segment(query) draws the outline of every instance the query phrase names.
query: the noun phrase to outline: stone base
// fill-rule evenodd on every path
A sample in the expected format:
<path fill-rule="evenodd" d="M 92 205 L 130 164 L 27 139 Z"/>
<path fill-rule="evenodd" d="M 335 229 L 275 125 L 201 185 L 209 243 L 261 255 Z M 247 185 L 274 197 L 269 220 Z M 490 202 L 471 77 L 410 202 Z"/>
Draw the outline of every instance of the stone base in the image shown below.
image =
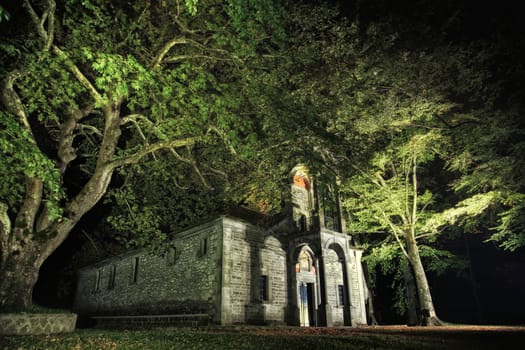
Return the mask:
<path fill-rule="evenodd" d="M 31 314 L 22 313 L 18 314 L 0 314 L 0 335 L 17 335 L 40 334 L 62 333 L 71 332 L 75 329 L 77 315 L 72 313 L 68 314 Z"/>

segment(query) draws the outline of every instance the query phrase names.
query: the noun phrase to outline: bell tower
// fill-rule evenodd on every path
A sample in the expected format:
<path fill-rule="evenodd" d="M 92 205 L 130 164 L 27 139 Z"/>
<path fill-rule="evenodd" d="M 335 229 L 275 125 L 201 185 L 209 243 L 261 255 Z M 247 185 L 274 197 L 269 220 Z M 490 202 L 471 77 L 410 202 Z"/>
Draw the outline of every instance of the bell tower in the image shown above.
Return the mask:
<path fill-rule="evenodd" d="M 318 183 L 310 173 L 308 169 L 305 165 L 298 165 L 290 171 L 291 193 L 293 220 L 298 230 L 303 231 L 308 231 L 322 228 L 337 232 L 343 233 L 345 224 L 342 214 L 337 185 L 334 183 Z"/>
<path fill-rule="evenodd" d="M 302 165 L 295 166 L 290 173 L 291 183 L 291 195 L 293 220 L 298 230 L 303 231 L 308 231 L 314 228 L 314 201 L 313 180 L 306 167 Z"/>

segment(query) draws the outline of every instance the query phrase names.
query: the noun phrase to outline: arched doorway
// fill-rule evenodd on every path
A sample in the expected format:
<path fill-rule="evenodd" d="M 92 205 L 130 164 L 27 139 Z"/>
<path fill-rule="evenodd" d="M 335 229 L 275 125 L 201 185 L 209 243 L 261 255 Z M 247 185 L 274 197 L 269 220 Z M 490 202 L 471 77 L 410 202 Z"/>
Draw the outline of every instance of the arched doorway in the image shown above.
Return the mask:
<path fill-rule="evenodd" d="M 313 253 L 309 248 L 305 246 L 300 251 L 295 265 L 297 298 L 299 313 L 299 325 L 305 327 L 317 325 L 317 317 L 316 313 L 317 305 L 317 270 L 314 261 L 314 257 Z"/>
<path fill-rule="evenodd" d="M 326 293 L 327 302 L 333 306 L 331 319 L 333 320 L 334 325 L 351 325 L 350 304 L 350 300 L 348 280 L 348 273 L 346 265 L 346 260 L 344 252 L 341 246 L 336 243 L 330 243 L 325 249 L 324 257 L 326 285 L 327 290 Z"/>

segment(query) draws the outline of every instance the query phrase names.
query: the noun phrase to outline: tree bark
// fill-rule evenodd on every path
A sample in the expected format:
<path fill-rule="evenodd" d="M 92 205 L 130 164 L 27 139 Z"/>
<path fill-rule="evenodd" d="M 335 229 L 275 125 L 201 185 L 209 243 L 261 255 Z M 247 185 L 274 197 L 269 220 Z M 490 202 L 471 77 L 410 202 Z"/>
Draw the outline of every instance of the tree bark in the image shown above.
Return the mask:
<path fill-rule="evenodd" d="M 422 324 L 429 326 L 442 325 L 442 321 L 438 317 L 435 310 L 427 278 L 421 259 L 419 251 L 414 235 L 410 232 L 406 232 L 405 237 L 407 248 L 408 258 L 413 270 L 422 317 Z"/>
<path fill-rule="evenodd" d="M 418 298 L 418 294 L 412 268 L 409 262 L 405 260 L 402 265 L 404 281 L 405 281 L 406 294 L 407 306 L 407 325 L 412 326 L 420 325 L 420 318 L 419 316 L 421 313 L 417 298 Z"/>
<path fill-rule="evenodd" d="M 33 288 L 38 279 L 40 265 L 34 260 L 37 244 L 30 244 L 16 254 L 8 255 L 0 272 L 0 309 L 7 311 L 18 311 L 26 309 L 32 305 L 32 300 Z"/>

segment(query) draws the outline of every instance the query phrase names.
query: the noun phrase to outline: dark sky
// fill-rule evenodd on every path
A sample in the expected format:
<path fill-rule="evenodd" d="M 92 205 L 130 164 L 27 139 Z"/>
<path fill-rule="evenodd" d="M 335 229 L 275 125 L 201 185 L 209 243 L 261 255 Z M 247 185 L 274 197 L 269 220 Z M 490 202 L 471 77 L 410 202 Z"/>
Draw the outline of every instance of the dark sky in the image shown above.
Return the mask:
<path fill-rule="evenodd" d="M 395 23 L 416 29 L 426 29 L 433 32 L 446 34 L 450 40 L 483 40 L 500 41 L 520 37 L 524 32 L 523 14 L 520 10 L 519 1 L 504 0 L 500 1 L 450 0 L 398 0 L 394 1 L 388 0 L 371 0 L 349 1 L 342 0 L 337 2 L 341 3 L 347 14 L 352 17 L 358 10 L 362 20 L 366 22 L 381 19 L 389 19 Z M 423 35 L 426 32 L 418 32 Z"/>

